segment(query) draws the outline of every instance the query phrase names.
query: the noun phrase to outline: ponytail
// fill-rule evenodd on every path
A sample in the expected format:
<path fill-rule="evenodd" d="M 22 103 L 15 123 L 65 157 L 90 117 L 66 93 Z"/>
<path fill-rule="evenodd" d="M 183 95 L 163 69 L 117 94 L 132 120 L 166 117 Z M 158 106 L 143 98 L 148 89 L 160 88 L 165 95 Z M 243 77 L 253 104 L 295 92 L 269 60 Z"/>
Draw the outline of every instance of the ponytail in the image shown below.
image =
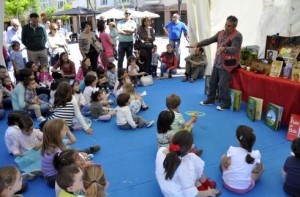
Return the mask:
<path fill-rule="evenodd" d="M 249 164 L 253 164 L 255 160 L 251 155 L 252 149 L 253 146 L 256 140 L 256 137 L 254 133 L 252 128 L 244 125 L 240 125 L 237 129 L 236 134 L 237 138 L 240 143 L 240 146 L 248 152 L 248 153 L 246 156 L 245 161 Z"/>
<path fill-rule="evenodd" d="M 165 161 L 164 159 L 163 165 L 166 174 L 165 177 L 166 180 L 171 180 L 173 177 L 177 169 L 181 162 L 181 157 L 185 156 L 189 151 L 193 143 L 193 138 L 190 132 L 184 130 L 179 132 L 174 135 L 171 142 L 169 146 L 169 151 L 170 151 L 166 156 Z"/>
<path fill-rule="evenodd" d="M 165 179 L 168 180 L 168 179 L 170 180 L 172 179 L 177 169 L 181 162 L 181 161 L 176 152 L 172 152 L 168 153 L 163 163 L 163 165 L 165 169 L 165 174 L 166 172 Z"/>

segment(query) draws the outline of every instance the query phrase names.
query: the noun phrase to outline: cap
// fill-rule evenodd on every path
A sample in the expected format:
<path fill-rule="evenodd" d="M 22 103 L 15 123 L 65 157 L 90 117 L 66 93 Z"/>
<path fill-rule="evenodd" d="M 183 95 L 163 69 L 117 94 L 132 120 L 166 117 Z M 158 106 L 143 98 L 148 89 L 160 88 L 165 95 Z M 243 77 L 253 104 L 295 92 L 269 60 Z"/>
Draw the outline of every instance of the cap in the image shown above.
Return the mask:
<path fill-rule="evenodd" d="M 126 9 L 128 10 L 125 10 L 124 14 L 131 14 L 130 10 Z"/>

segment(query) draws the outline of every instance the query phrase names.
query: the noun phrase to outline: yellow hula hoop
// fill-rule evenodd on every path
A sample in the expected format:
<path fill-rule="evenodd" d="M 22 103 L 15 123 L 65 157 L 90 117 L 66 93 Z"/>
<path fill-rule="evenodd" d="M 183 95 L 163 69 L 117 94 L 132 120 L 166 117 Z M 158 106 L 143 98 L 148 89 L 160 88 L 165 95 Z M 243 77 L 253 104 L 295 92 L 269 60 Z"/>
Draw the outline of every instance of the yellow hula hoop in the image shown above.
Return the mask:
<path fill-rule="evenodd" d="M 196 111 L 186 111 L 185 114 L 189 116 L 191 116 L 198 115 L 196 116 L 201 117 L 205 116 L 205 113 L 204 112 Z"/>

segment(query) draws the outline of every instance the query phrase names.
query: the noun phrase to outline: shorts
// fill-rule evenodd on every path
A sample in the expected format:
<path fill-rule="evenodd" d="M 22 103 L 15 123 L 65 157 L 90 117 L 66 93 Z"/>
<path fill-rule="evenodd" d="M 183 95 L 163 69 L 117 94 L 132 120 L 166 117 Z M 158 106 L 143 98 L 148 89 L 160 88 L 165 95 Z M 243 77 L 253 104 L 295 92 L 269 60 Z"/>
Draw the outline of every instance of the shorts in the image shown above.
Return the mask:
<path fill-rule="evenodd" d="M 224 187 L 228 190 L 234 193 L 240 194 L 244 194 L 250 191 L 254 188 L 255 184 L 255 181 L 253 180 L 252 179 L 251 183 L 248 188 L 244 189 L 236 189 L 231 187 L 224 182 L 223 183 Z"/>

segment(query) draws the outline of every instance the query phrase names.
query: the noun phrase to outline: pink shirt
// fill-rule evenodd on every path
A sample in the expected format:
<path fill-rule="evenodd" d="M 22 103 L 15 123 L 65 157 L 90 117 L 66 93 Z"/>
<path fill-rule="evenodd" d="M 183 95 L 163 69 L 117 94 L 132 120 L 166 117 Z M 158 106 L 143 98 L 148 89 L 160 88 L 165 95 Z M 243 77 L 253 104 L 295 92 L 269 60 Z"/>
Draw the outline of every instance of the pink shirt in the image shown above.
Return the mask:
<path fill-rule="evenodd" d="M 106 54 L 107 58 L 109 58 L 113 56 L 113 47 L 110 41 L 110 38 L 108 34 L 104 32 L 101 32 L 99 36 L 104 49 Z"/>

